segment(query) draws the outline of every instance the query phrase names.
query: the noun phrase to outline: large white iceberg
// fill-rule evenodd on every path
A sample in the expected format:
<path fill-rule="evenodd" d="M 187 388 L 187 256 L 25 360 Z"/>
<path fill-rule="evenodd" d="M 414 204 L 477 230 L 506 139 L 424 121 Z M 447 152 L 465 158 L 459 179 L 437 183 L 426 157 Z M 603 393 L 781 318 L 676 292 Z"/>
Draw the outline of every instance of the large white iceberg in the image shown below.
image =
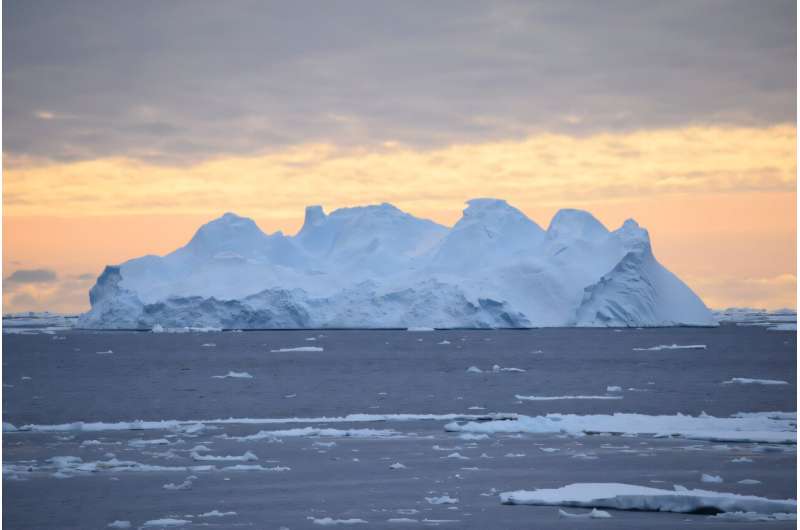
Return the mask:
<path fill-rule="evenodd" d="M 133 328 L 138 329 L 196 327 L 238 328 L 521 327 L 550 326 L 622 326 L 717 325 L 709 309 L 683 282 L 656 262 L 647 232 L 630 219 L 615 231 L 609 231 L 587 211 L 559 210 L 546 231 L 502 199 L 472 199 L 452 229 L 408 214 L 388 204 L 339 209 L 327 215 L 320 206 L 307 207 L 304 227 L 294 236 L 263 233 L 252 220 L 229 213 L 201 227 L 187 245 L 163 257 L 149 255 L 106 268 L 90 291 L 91 310 L 80 317 L 79 326 L 90 328 Z"/>

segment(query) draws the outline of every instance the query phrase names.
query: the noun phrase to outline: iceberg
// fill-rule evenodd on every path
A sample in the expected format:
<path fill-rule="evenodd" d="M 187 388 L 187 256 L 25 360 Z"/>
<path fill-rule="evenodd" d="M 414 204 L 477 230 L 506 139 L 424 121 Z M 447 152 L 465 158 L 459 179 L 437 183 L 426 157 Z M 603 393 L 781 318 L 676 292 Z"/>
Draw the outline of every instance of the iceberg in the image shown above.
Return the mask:
<path fill-rule="evenodd" d="M 321 206 L 307 207 L 304 225 L 295 236 L 263 233 L 253 220 L 229 212 L 201 227 L 186 245 L 164 256 L 148 255 L 106 267 L 89 292 L 91 309 L 79 318 L 78 327 L 96 329 L 187 329 L 366 328 L 515 328 L 557 326 L 631 327 L 719 325 L 710 311 L 690 288 L 655 260 L 648 232 L 631 219 L 612 232 L 587 211 L 560 209 L 546 230 L 502 199 L 470 199 L 460 220 L 451 228 L 410 215 L 389 204 L 344 208 L 326 214 Z"/>

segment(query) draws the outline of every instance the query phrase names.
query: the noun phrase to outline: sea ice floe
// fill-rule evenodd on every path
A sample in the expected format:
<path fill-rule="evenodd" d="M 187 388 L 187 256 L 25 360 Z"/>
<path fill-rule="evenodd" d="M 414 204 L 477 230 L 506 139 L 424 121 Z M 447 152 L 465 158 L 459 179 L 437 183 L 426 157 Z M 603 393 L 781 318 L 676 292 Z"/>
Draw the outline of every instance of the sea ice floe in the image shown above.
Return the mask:
<path fill-rule="evenodd" d="M 738 484 L 747 485 L 752 485 L 761 484 L 761 481 L 753 479 L 743 479 L 738 481 Z"/>
<path fill-rule="evenodd" d="M 238 436 L 222 435 L 222 438 L 240 441 L 247 441 L 267 439 L 274 439 L 288 437 L 338 437 L 365 438 L 383 438 L 402 435 L 398 431 L 386 429 L 344 429 L 305 427 L 292 429 L 267 431 L 263 430 L 251 435 Z"/>
<path fill-rule="evenodd" d="M 707 345 L 701 344 L 680 345 L 676 344 L 669 345 L 659 345 L 651 347 L 645 347 L 633 348 L 634 351 L 656 351 L 667 350 L 690 349 L 707 349 Z"/>
<path fill-rule="evenodd" d="M 722 483 L 724 479 L 720 476 L 708 474 L 703 473 L 701 476 L 701 481 L 707 483 Z"/>
<path fill-rule="evenodd" d="M 269 351 L 275 353 L 294 352 L 320 352 L 324 351 L 324 347 L 308 346 L 302 346 L 300 347 L 293 347 L 273 349 Z"/>
<path fill-rule="evenodd" d="M 197 516 L 201 518 L 216 517 L 220 517 L 233 516 L 237 515 L 237 512 L 233 511 L 221 512 L 216 509 L 199 515 Z"/>
<path fill-rule="evenodd" d="M 600 510 L 593 508 L 590 512 L 577 514 L 568 512 L 559 508 L 558 512 L 560 517 L 565 518 L 588 519 L 603 519 L 613 517 L 606 511 Z"/>
<path fill-rule="evenodd" d="M 221 379 L 230 378 L 238 378 L 251 379 L 254 377 L 247 372 L 240 372 L 230 371 L 224 375 L 216 375 L 211 378 L 217 378 Z"/>
<path fill-rule="evenodd" d="M 478 415 L 449 413 L 445 414 L 377 414 L 356 413 L 343 416 L 323 417 L 251 418 L 235 418 L 196 420 L 175 420 L 100 422 L 86 422 L 80 421 L 61 424 L 29 424 L 18 427 L 3 421 L 3 432 L 91 432 L 137 430 L 179 430 L 184 433 L 192 434 L 203 430 L 209 425 L 247 425 L 333 423 L 351 423 L 397 421 L 414 421 L 431 420 L 436 421 L 465 420 L 514 419 L 516 414 L 495 413 Z"/>
<path fill-rule="evenodd" d="M 797 521 L 796 513 L 779 513 L 765 514 L 754 512 L 748 512 L 739 511 L 735 512 L 725 512 L 710 516 L 710 519 L 718 519 L 726 521 L 764 522 L 773 521 Z"/>
<path fill-rule="evenodd" d="M 313 524 L 324 526 L 343 525 L 361 524 L 365 524 L 368 522 L 366 520 L 358 518 L 338 519 L 334 519 L 330 517 L 318 518 L 310 517 L 310 516 L 306 518 L 312 521 Z"/>
<path fill-rule="evenodd" d="M 616 400 L 623 399 L 623 396 L 592 395 L 575 395 L 553 396 L 537 396 L 515 395 L 516 399 L 524 401 L 543 401 L 566 400 Z"/>
<path fill-rule="evenodd" d="M 408 467 L 403 464 L 398 462 L 389 466 L 389 468 L 394 470 L 405 469 Z"/>
<path fill-rule="evenodd" d="M 453 498 L 447 495 L 436 497 L 425 497 L 425 499 L 428 503 L 433 505 L 452 504 L 457 504 L 460 500 L 457 498 Z"/>
<path fill-rule="evenodd" d="M 201 454 L 193 451 L 190 455 L 193 460 L 200 461 L 243 461 L 245 462 L 258 460 L 258 457 L 253 453 L 249 451 L 246 452 L 242 455 L 219 455 Z"/>
<path fill-rule="evenodd" d="M 669 490 L 619 483 L 577 483 L 554 489 L 523 490 L 500 493 L 501 503 L 516 505 L 545 505 L 628 510 L 688 513 L 753 512 L 763 514 L 786 513 L 795 513 L 797 508 L 796 499 L 776 500 L 754 496 L 702 490 L 691 490 L 679 487 L 674 490 Z"/>
<path fill-rule="evenodd" d="M 183 526 L 191 523 L 191 521 L 186 519 L 166 518 L 151 520 L 145 522 L 142 526 L 144 528 L 153 528 L 176 527 Z"/>
<path fill-rule="evenodd" d="M 796 444 L 795 415 L 776 417 L 772 413 L 750 414 L 738 417 L 720 418 L 703 414 L 699 416 L 677 415 L 650 415 L 627 413 L 617 413 L 612 415 L 594 415 L 550 414 L 542 416 L 520 416 L 515 419 L 460 423 L 452 422 L 445 425 L 445 430 L 450 432 L 495 433 L 545 433 L 590 434 L 606 433 L 621 434 L 646 434 L 663 437 L 675 436 L 689 439 L 728 442 L 742 442 L 784 444 Z"/>
<path fill-rule="evenodd" d="M 788 385 L 789 383 L 785 381 L 781 380 L 762 379 L 744 378 L 736 377 L 729 380 L 723 382 L 722 384 L 749 384 L 772 385 Z"/>
<path fill-rule="evenodd" d="M 623 389 L 619 386 L 607 386 L 606 391 L 609 392 L 621 392 L 622 390 Z"/>
<path fill-rule="evenodd" d="M 131 524 L 130 521 L 124 520 L 116 520 L 111 523 L 110 523 L 106 526 L 110 528 L 120 529 L 124 529 L 131 528 Z"/>
<path fill-rule="evenodd" d="M 738 457 L 731 460 L 732 463 L 751 463 L 754 461 L 753 460 L 747 457 Z"/>

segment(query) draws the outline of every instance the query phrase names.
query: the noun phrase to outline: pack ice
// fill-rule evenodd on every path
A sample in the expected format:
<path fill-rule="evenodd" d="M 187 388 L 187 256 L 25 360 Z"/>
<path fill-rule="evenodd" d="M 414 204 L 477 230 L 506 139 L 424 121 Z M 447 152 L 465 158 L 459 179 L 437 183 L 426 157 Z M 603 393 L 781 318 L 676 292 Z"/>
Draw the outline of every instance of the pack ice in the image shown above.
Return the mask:
<path fill-rule="evenodd" d="M 403 328 L 442 327 L 625 326 L 717 325 L 714 317 L 692 290 L 655 260 L 647 231 L 631 219 L 611 232 L 587 211 L 560 209 L 546 230 L 502 199 L 472 199 L 452 229 L 411 215 L 389 204 L 338 209 L 327 215 L 320 206 L 307 207 L 303 227 L 295 236 L 263 233 L 253 220 L 228 213 L 202 226 L 188 244 L 163 257 L 148 255 L 105 268 L 90 291 L 91 310 L 79 318 L 80 328 L 247 328 L 396 327 Z"/>

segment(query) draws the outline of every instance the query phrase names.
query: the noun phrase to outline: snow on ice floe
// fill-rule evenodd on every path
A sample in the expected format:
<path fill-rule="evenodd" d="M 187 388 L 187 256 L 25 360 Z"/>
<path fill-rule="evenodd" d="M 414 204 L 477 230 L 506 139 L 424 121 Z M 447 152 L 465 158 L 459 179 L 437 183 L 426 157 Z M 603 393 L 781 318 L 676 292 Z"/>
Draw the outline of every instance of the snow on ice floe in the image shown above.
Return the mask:
<path fill-rule="evenodd" d="M 341 423 L 351 422 L 356 423 L 394 421 L 421 421 L 425 420 L 438 421 L 464 420 L 501 419 L 516 418 L 516 414 L 461 414 L 453 413 L 441 414 L 415 413 L 381 414 L 354 413 L 344 416 L 324 417 L 248 418 L 237 418 L 194 420 L 165 420 L 145 421 L 141 420 L 113 422 L 86 422 L 80 421 L 62 424 L 29 424 L 18 427 L 3 421 L 3 432 L 92 432 L 138 430 L 177 430 L 189 434 L 201 431 L 208 425 L 251 425 L 284 424 Z"/>
<path fill-rule="evenodd" d="M 691 490 L 677 486 L 673 490 L 669 490 L 619 483 L 577 483 L 554 489 L 521 490 L 501 493 L 500 498 L 503 504 L 528 505 L 569 506 L 591 508 L 606 508 L 622 510 L 655 511 L 685 513 L 751 512 L 764 514 L 785 513 L 795 513 L 797 508 L 796 499 L 776 500 L 756 496 L 701 490 Z"/>
<path fill-rule="evenodd" d="M 537 396 L 515 395 L 515 398 L 522 401 L 544 401 L 567 400 L 616 400 L 623 399 L 623 396 L 594 395 L 576 395 L 554 396 Z"/>
<path fill-rule="evenodd" d="M 722 384 L 749 384 L 772 385 L 788 385 L 789 383 L 782 380 L 760 379 L 744 378 L 736 377 L 729 380 L 723 382 Z"/>
<path fill-rule="evenodd" d="M 142 526 L 144 528 L 154 528 L 177 527 L 186 525 L 191 524 L 191 521 L 186 519 L 168 518 L 161 518 L 163 519 L 158 519 L 146 521 Z"/>
<path fill-rule="evenodd" d="M 247 372 L 240 372 L 230 371 L 224 375 L 216 375 L 211 377 L 214 378 L 223 379 L 228 378 L 236 378 L 251 379 L 254 377 Z"/>
<path fill-rule="evenodd" d="M 363 524 L 367 524 L 366 520 L 358 518 L 336 519 L 329 517 L 319 518 L 315 518 L 310 516 L 306 518 L 312 521 L 313 524 L 324 526 L 343 525 Z"/>
<path fill-rule="evenodd" d="M 445 425 L 445 430 L 453 432 L 492 433 L 564 433 L 573 435 L 607 433 L 634 435 L 652 435 L 660 437 L 679 437 L 689 439 L 725 442 L 745 442 L 779 444 L 796 444 L 796 413 L 787 413 L 777 416 L 773 413 L 752 413 L 723 418 L 706 415 L 695 416 L 681 415 L 649 415 L 629 413 L 618 413 L 611 415 L 550 414 L 543 416 L 519 416 L 515 419 L 477 422 L 452 422 Z"/>
<path fill-rule="evenodd" d="M 687 349 L 691 350 L 700 349 L 706 350 L 708 345 L 700 344 L 681 345 L 675 344 L 669 345 L 660 345 L 649 347 L 639 347 L 633 348 L 633 351 L 650 351 L 673 350 L 680 350 Z"/>
<path fill-rule="evenodd" d="M 723 478 L 720 476 L 703 473 L 701 476 L 701 482 L 710 483 L 720 483 L 724 482 Z"/>
<path fill-rule="evenodd" d="M 201 454 L 196 451 L 191 451 L 190 456 L 193 460 L 200 461 L 241 461 L 246 462 L 258 460 L 258 457 L 253 453 L 249 451 L 246 452 L 242 455 L 223 455 Z"/>
<path fill-rule="evenodd" d="M 456 504 L 459 502 L 459 498 L 454 498 L 447 495 L 436 497 L 425 497 L 425 499 L 428 503 L 433 505 L 452 504 Z"/>
<path fill-rule="evenodd" d="M 605 519 L 613 517 L 606 511 L 600 510 L 593 508 L 590 512 L 582 513 L 571 513 L 564 510 L 558 509 L 559 517 L 565 518 L 586 519 Z"/>
<path fill-rule="evenodd" d="M 269 351 L 273 353 L 294 352 L 320 352 L 324 351 L 324 347 L 308 346 L 303 346 L 299 347 L 293 347 L 273 349 Z"/>
<path fill-rule="evenodd" d="M 209 512 L 206 512 L 198 515 L 197 517 L 203 518 L 216 517 L 222 517 L 233 516 L 237 515 L 237 512 L 233 511 L 220 512 L 220 511 L 215 509 Z"/>
<path fill-rule="evenodd" d="M 340 209 L 326 215 L 318 205 L 307 209 L 305 223 L 297 235 L 264 234 L 252 220 L 229 213 L 201 227 L 187 245 L 165 256 L 146 256 L 105 268 L 90 291 L 91 310 L 79 318 L 78 326 L 85 328 L 179 329 L 184 328 L 245 329 L 342 327 L 423 330 L 460 327 L 481 328 L 545 326 L 611 326 L 718 325 L 712 314 L 690 288 L 655 260 L 648 233 L 631 219 L 611 232 L 586 211 L 560 209 L 545 230 L 502 199 L 470 199 L 461 219 L 451 229 L 407 214 L 388 204 Z"/>

